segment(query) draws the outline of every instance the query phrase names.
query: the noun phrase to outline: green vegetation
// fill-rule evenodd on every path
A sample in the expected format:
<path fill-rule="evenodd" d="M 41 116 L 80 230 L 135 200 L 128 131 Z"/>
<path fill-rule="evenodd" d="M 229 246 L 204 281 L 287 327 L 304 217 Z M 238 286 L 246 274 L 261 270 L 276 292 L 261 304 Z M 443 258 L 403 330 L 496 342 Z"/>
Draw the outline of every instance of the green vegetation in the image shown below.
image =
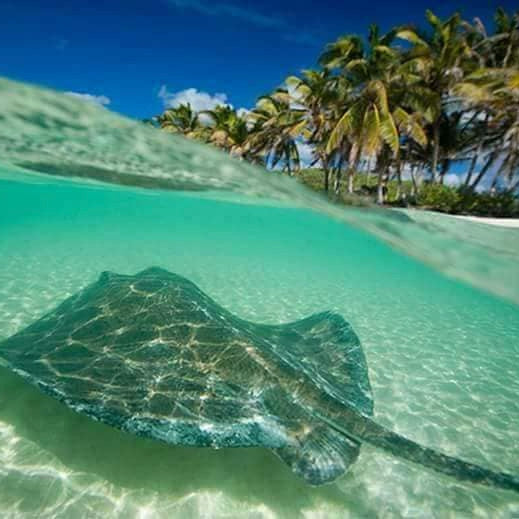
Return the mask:
<path fill-rule="evenodd" d="M 509 191 L 503 191 L 495 193 L 484 192 L 478 193 L 472 190 L 465 190 L 462 188 L 456 188 L 440 185 L 430 184 L 425 186 L 420 192 L 416 201 L 418 206 L 433 210 L 455 214 L 459 214 L 498 217 L 519 217 L 519 201 L 517 197 Z"/>
<path fill-rule="evenodd" d="M 437 183 L 427 183 L 423 184 L 416 195 L 411 180 L 402 180 L 400 184 L 395 180 L 389 180 L 386 185 L 385 200 L 385 205 L 400 207 L 416 207 L 453 214 L 499 217 L 519 217 L 519 200 L 515 194 L 509 191 L 492 192 L 477 192 L 469 188 L 449 186 Z M 377 191 L 377 180 L 375 176 L 360 172 L 354 175 L 353 195 L 349 194 L 345 186 L 341 186 L 339 196 L 329 193 L 332 199 L 351 205 L 366 205 L 372 203 Z M 324 193 L 323 182 L 323 171 L 319 169 L 301 169 L 297 174 L 297 178 L 313 190 Z"/>
<path fill-rule="evenodd" d="M 170 108 L 152 121 L 162 129 L 214 144 L 239 158 L 296 176 L 313 188 L 321 189 L 336 199 L 350 202 L 355 195 L 368 197 L 380 204 L 414 205 L 447 212 L 504 216 L 518 216 L 519 166 L 519 12 L 510 14 L 498 8 L 493 32 L 488 31 L 479 19 L 469 22 L 456 13 L 443 21 L 430 11 L 426 11 L 427 29 L 401 25 L 382 35 L 376 25 L 371 26 L 366 41 L 355 35 L 346 35 L 327 45 L 318 61 L 319 69 L 303 71 L 300 76 L 289 76 L 281 87 L 259 98 L 254 109 L 244 115 L 229 106 L 218 106 L 212 110 L 197 115 L 188 104 Z M 302 171 L 299 150 L 301 144 L 311 147 L 315 169 Z M 450 187 L 448 180 L 456 178 L 459 187 Z"/>

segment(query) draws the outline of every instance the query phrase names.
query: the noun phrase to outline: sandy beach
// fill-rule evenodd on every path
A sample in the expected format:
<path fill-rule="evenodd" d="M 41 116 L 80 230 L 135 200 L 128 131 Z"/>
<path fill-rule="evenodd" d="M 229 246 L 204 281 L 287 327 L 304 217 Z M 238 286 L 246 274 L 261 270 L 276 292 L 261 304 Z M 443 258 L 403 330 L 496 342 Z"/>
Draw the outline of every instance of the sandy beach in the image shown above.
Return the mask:
<path fill-rule="evenodd" d="M 467 220 L 479 223 L 510 228 L 519 228 L 519 218 L 501 218 L 481 217 L 473 216 L 451 215 L 446 215 L 455 218 Z"/>

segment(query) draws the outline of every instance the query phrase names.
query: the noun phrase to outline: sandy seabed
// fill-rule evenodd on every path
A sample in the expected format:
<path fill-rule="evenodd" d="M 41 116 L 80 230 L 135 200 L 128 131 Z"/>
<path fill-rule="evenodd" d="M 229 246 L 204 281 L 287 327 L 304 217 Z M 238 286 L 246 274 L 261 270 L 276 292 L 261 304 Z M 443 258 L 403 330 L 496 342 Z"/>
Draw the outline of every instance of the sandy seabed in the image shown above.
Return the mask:
<path fill-rule="evenodd" d="M 446 278 L 415 261 L 401 255 L 369 235 L 309 212 L 237 205 L 185 197 L 155 197 L 99 190 L 3 185 L 0 197 L 0 337 L 7 337 L 26 326 L 108 270 L 130 274 L 155 264 L 188 277 L 226 308 L 244 319 L 272 323 L 286 322 L 328 309 L 342 314 L 358 333 L 367 357 L 377 422 L 425 445 L 496 470 L 518 473 L 519 417 L 519 310 L 513 305 Z M 125 434 L 71 411 L 6 370 L 0 368 L 0 517 L 9 519 L 71 517 L 105 518 L 236 518 L 426 518 L 464 517 L 513 519 L 519 516 L 519 495 L 458 482 L 363 445 L 360 458 L 346 475 L 326 487 L 309 488 L 267 449 L 198 449 L 170 446 Z"/>

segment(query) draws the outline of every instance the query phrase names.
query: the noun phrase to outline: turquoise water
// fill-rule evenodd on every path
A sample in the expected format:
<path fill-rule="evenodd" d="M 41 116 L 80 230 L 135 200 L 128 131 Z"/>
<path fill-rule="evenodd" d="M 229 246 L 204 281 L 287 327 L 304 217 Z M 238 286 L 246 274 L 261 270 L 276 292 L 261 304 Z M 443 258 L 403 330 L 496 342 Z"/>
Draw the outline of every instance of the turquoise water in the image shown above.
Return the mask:
<path fill-rule="evenodd" d="M 171 140 L 157 139 L 156 150 L 164 146 L 184 165 L 163 175 L 174 180 L 179 169 L 194 182 L 210 181 L 224 165 L 229 170 L 223 192 L 218 195 L 129 189 L 99 184 L 73 183 L 27 172 L 27 166 L 49 173 L 50 165 L 63 164 L 63 171 L 78 174 L 77 164 L 104 159 L 104 168 L 116 167 L 117 146 L 124 150 L 125 139 L 90 141 L 90 159 L 81 128 L 73 134 L 58 124 L 43 130 L 45 118 L 34 118 L 35 111 L 48 114 L 47 104 L 12 104 L 0 125 L 0 145 L 3 163 L 0 184 L 0 339 L 11 335 L 99 276 L 104 269 L 131 274 L 155 264 L 188 277 L 225 307 L 241 317 L 259 322 L 280 323 L 330 309 L 342 314 L 352 325 L 363 343 L 374 393 L 376 421 L 425 445 L 499 471 L 519 474 L 519 308 L 516 304 L 518 231 L 492 228 L 425 214 L 398 217 L 388 213 L 342 211 L 283 181 L 226 158 L 191 146 L 171 149 Z M 4 369 L 0 371 L 0 509 L 3 517 L 478 517 L 519 517 L 519 497 L 512 493 L 461 483 L 400 460 L 366 445 L 350 473 L 332 484 L 318 488 L 308 487 L 271 453 L 262 449 L 213 450 L 173 447 L 130 436 L 76 414 Z M 97 123 L 106 136 L 117 136 L 116 116 L 87 108 L 83 130 Z M 122 155 L 139 175 L 151 158 L 141 147 L 141 158 Z M 55 97 L 71 110 L 79 105 Z M 25 114 L 25 123 L 15 124 L 15 115 Z M 10 87 L 11 101 L 20 93 Z M 55 150 L 68 149 L 66 159 Z M 243 185 L 243 167 L 249 176 Z"/>
<path fill-rule="evenodd" d="M 37 174 L 43 182 L 48 174 L 87 182 L 98 180 L 114 184 L 166 189 L 192 193 L 198 196 L 238 200 L 244 203 L 307 208 L 371 233 L 397 249 L 454 278 L 519 303 L 519 277 L 516 272 L 519 259 L 519 242 L 517 232 L 464 222 L 429 213 L 415 212 L 362 211 L 335 206 L 285 175 L 273 174 L 265 175 L 261 169 L 237 160 L 229 160 L 228 155 L 207 146 L 153 129 L 67 95 L 0 78 L 0 177 L 33 182 Z"/>

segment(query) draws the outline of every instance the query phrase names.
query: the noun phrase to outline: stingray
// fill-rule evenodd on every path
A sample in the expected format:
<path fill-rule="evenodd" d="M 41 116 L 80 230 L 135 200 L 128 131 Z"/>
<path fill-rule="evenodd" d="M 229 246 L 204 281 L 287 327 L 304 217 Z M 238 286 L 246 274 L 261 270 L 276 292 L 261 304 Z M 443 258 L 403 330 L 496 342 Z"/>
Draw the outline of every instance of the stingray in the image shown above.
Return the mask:
<path fill-rule="evenodd" d="M 519 479 L 508 474 L 495 472 L 422 446 L 377 424 L 373 419 L 373 400 L 366 361 L 359 339 L 349 324 L 339 315 L 330 312 L 320 313 L 292 323 L 272 326 L 242 320 L 223 308 L 190 281 L 178 275 L 153 267 L 132 276 L 105 272 L 92 284 L 69 298 L 48 314 L 0 344 L 2 363 L 40 389 L 78 412 L 127 432 L 177 445 L 220 448 L 261 446 L 272 450 L 298 475 L 313 486 L 333 481 L 346 472 L 359 456 L 361 444 L 365 442 L 401 458 L 462 480 L 519 492 Z"/>

